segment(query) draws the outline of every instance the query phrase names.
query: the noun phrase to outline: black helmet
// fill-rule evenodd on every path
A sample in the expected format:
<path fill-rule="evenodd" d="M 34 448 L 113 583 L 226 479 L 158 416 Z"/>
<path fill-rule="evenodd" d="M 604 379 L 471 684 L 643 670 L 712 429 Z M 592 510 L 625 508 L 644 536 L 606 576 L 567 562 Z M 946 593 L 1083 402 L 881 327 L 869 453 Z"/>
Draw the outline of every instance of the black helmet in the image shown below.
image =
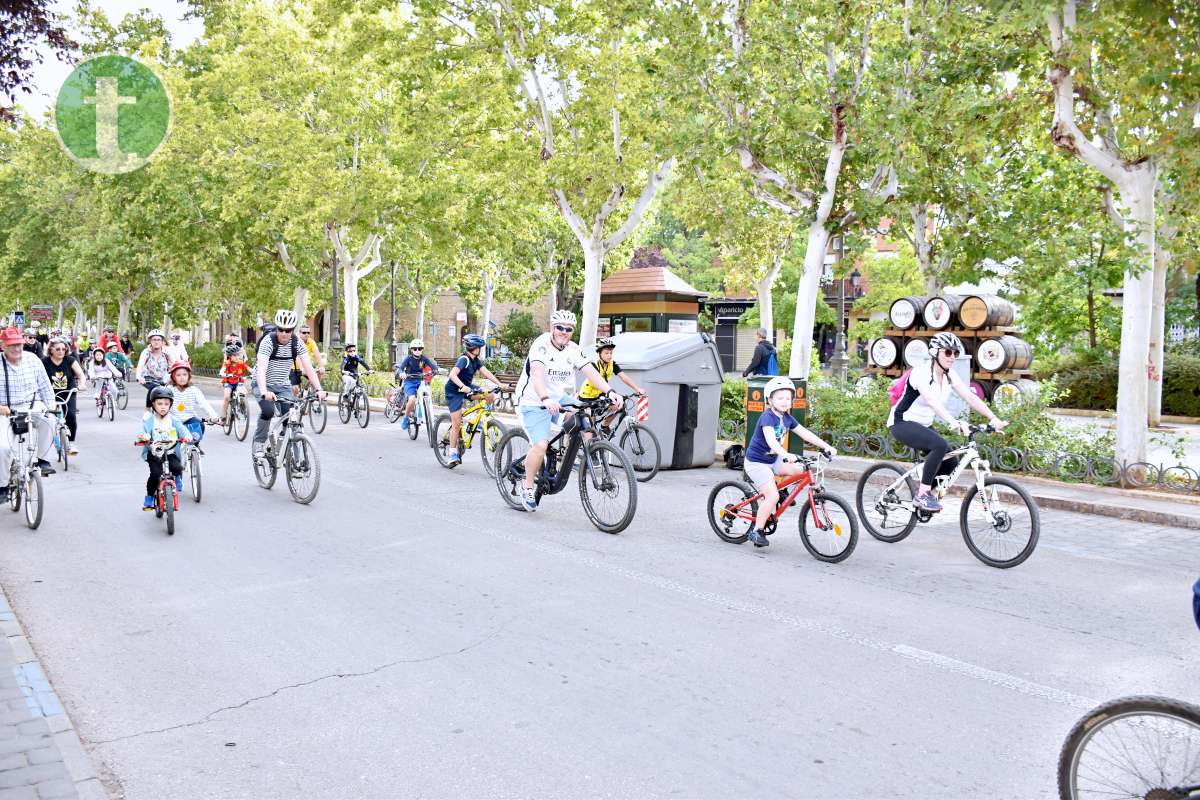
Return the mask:
<path fill-rule="evenodd" d="M 174 395 L 173 390 L 165 386 L 158 386 L 151 390 L 149 397 L 150 403 L 152 404 L 159 399 L 163 399 L 174 400 Z"/>

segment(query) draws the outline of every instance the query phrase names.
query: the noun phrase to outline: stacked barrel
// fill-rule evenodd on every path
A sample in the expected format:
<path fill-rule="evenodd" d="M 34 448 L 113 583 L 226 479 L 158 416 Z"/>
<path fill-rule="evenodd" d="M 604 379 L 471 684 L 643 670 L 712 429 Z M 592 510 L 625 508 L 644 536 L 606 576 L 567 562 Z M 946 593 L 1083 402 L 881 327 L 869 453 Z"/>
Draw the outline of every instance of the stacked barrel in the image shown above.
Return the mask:
<path fill-rule="evenodd" d="M 1024 395 L 1036 396 L 1038 386 L 1032 379 L 1032 347 L 1013 329 L 1014 309 L 1010 302 L 996 295 L 979 295 L 904 296 L 893 302 L 889 310 L 890 328 L 870 343 L 868 350 L 868 372 L 898 376 L 921 360 L 928 358 L 929 341 L 938 331 L 954 332 L 962 341 L 967 355 L 971 356 L 972 390 L 984 400 L 1005 400 Z"/>

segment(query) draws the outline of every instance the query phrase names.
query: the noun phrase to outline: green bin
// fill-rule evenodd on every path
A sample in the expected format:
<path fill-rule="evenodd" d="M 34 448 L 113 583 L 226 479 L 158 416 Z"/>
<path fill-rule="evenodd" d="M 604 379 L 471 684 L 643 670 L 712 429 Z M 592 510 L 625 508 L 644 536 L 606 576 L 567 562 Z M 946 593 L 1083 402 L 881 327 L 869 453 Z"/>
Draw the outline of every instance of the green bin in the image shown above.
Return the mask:
<path fill-rule="evenodd" d="M 758 420 L 764 410 L 765 402 L 763 391 L 766 385 L 774 376 L 755 375 L 748 378 L 744 400 L 744 407 L 746 424 L 743 445 L 748 448 Z M 796 394 L 793 400 L 792 415 L 801 425 L 805 425 L 807 420 L 806 379 L 792 378 L 793 383 L 796 387 Z M 788 431 L 785 435 L 785 445 L 788 451 L 797 455 L 803 454 L 804 440 Z"/>

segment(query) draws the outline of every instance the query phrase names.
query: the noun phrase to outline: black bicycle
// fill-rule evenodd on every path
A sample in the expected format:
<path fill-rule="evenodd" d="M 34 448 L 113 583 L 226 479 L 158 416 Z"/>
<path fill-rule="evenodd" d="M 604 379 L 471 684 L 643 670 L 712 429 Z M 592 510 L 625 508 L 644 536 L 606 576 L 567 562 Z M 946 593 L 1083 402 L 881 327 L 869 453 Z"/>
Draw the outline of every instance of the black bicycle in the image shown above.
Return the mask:
<path fill-rule="evenodd" d="M 319 390 L 311 385 L 307 385 L 297 401 L 302 406 L 302 415 L 306 418 L 311 429 L 316 434 L 321 434 L 325 430 L 328 419 L 327 407 L 324 401 L 319 398 Z"/>
<path fill-rule="evenodd" d="M 604 416 L 600 420 L 603 424 L 597 426 L 597 433 L 607 441 L 618 440 L 620 448 L 626 455 L 633 467 L 638 482 L 647 482 L 657 475 L 661 460 L 661 446 L 655 434 L 645 425 L 637 421 L 636 416 L 630 413 L 630 405 L 636 406 L 637 400 L 644 395 L 632 394 L 625 397 L 619 408 Z"/>
<path fill-rule="evenodd" d="M 596 420 L 611 404 L 606 397 L 591 400 L 576 400 L 563 407 L 575 410 L 561 430 L 551 438 L 534 487 L 535 498 L 539 503 L 543 496 L 557 494 L 566 488 L 572 473 L 577 467 L 579 492 L 585 513 L 594 526 L 607 533 L 619 533 L 633 521 L 637 504 L 637 480 L 633 467 L 625 453 L 610 442 L 595 436 Z M 495 448 L 495 478 L 500 495 L 511 508 L 523 510 L 522 494 L 525 478 L 525 460 L 530 448 L 529 438 L 523 429 L 517 428 L 506 432 Z"/>
<path fill-rule="evenodd" d="M 338 404 L 338 410 L 339 418 L 343 424 L 347 424 L 353 415 L 361 428 L 365 428 L 369 425 L 370 413 L 370 405 L 367 391 L 360 375 L 356 371 L 353 375 L 355 380 L 354 386 L 339 395 Z"/>

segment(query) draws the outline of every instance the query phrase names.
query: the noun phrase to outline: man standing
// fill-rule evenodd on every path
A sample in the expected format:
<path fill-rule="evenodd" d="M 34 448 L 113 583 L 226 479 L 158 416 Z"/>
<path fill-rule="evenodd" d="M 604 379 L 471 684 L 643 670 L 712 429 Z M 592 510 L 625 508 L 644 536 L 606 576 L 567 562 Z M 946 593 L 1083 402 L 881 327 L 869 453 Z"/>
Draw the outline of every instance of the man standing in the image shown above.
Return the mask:
<path fill-rule="evenodd" d="M 760 327 L 757 332 L 757 343 L 750 363 L 743 373 L 743 377 L 753 375 L 779 375 L 779 370 L 778 360 L 775 347 L 769 340 L 769 330 Z"/>
<path fill-rule="evenodd" d="M 45 410 L 54 408 L 54 397 L 46 371 L 40 359 L 26 353 L 21 332 L 15 328 L 9 328 L 0 333 L 0 343 L 3 347 L 3 356 L 0 360 L 0 417 L 9 418 L 14 411 L 22 411 L 29 407 L 31 399 L 39 400 L 44 407 L 30 416 L 30 422 L 37 428 L 38 456 L 36 464 L 46 476 L 55 472 L 47 457 L 54 446 L 54 427 Z M 14 441 L 11 427 L 6 418 L 0 426 L 0 475 L 7 476 L 10 469 Z M 7 487 L 0 488 L 0 503 L 7 500 Z"/>

